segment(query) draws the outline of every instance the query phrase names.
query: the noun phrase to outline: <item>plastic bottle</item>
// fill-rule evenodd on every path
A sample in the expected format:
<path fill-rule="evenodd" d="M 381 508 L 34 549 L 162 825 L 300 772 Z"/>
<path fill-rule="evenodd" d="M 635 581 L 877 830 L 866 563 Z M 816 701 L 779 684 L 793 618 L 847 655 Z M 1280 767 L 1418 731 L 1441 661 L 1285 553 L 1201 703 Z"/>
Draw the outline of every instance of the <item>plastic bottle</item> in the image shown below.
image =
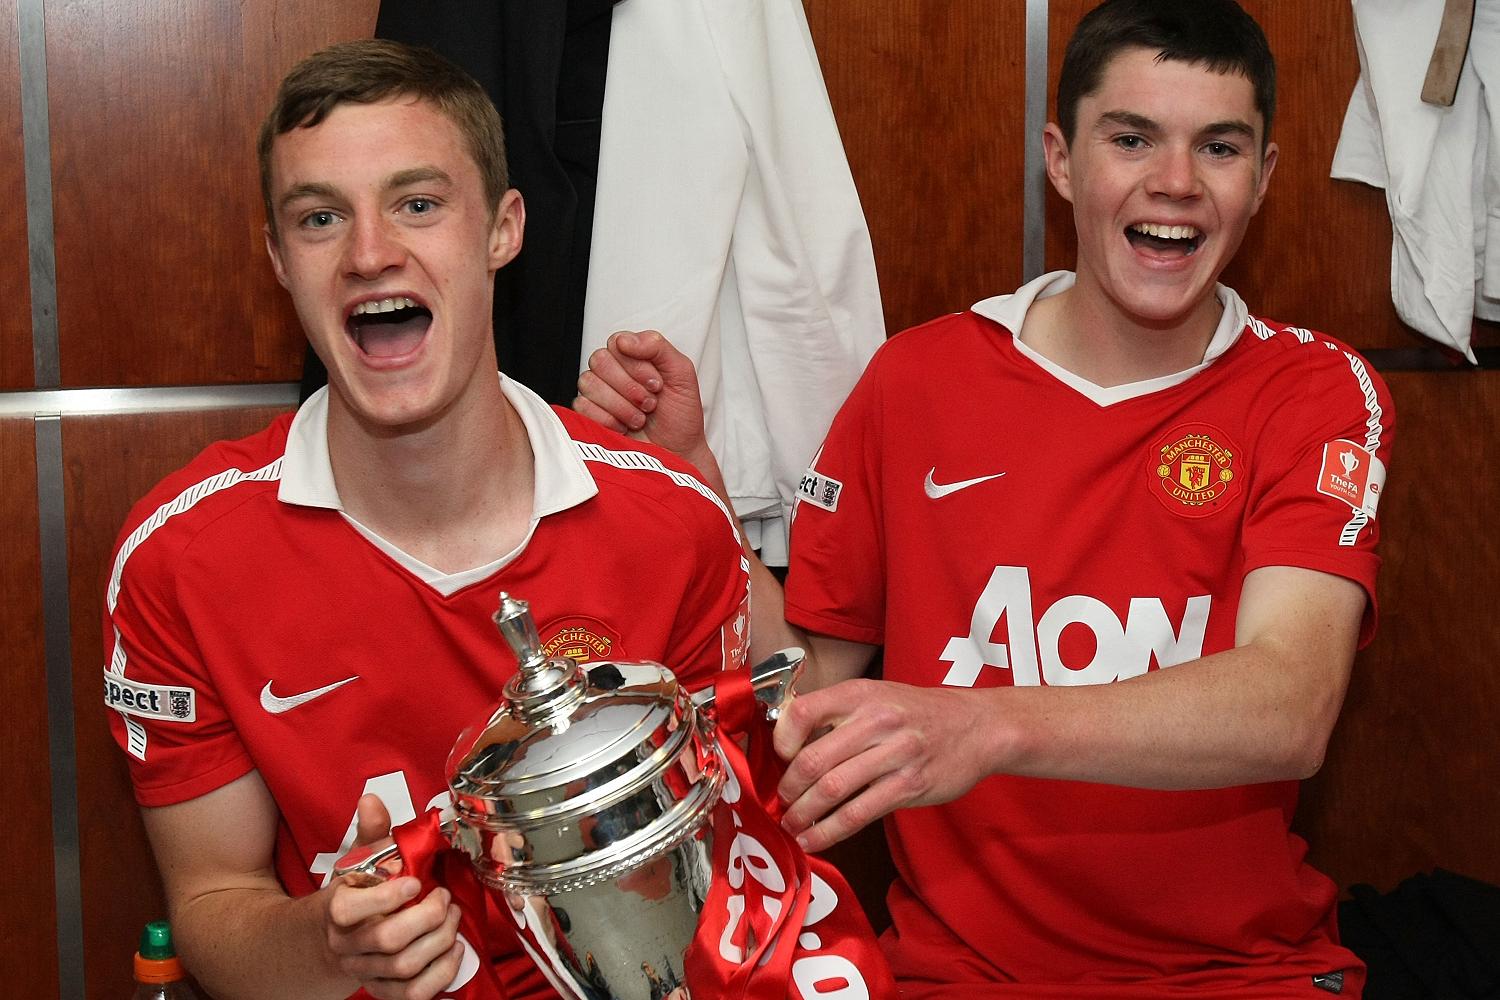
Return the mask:
<path fill-rule="evenodd" d="M 186 974 L 174 950 L 170 926 L 167 921 L 152 921 L 143 929 L 139 950 L 134 957 L 134 973 L 137 986 L 132 1000 L 198 1000 L 197 995 L 188 984 Z"/>

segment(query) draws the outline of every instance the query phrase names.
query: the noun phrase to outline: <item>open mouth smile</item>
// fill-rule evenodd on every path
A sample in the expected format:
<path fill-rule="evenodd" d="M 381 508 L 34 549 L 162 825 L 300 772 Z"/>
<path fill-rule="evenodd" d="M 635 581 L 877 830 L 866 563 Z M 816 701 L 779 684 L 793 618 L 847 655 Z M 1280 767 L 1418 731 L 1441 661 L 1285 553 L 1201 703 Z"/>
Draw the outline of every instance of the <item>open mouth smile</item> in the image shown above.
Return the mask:
<path fill-rule="evenodd" d="M 1184 256 L 1192 256 L 1203 242 L 1203 236 L 1197 228 L 1189 225 L 1169 225 L 1147 222 L 1142 222 L 1126 227 L 1124 235 L 1133 247 L 1160 253 L 1178 253 Z"/>
<path fill-rule="evenodd" d="M 346 331 L 361 352 L 371 358 L 395 358 L 409 354 L 419 346 L 429 330 L 433 318 L 430 310 L 412 298 L 398 295 L 381 299 L 359 302 L 351 309 L 346 321 Z"/>

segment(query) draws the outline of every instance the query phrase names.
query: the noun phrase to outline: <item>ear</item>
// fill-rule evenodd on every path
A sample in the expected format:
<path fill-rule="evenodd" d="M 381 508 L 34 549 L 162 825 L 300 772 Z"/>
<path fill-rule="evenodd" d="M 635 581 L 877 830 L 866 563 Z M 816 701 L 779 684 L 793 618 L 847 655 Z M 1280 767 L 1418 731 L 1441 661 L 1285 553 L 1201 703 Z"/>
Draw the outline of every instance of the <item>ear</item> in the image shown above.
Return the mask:
<path fill-rule="evenodd" d="M 1071 203 L 1073 199 L 1070 171 L 1070 159 L 1068 143 L 1057 123 L 1048 122 L 1044 129 L 1043 138 L 1044 163 L 1047 175 L 1052 185 L 1062 197 Z"/>
<path fill-rule="evenodd" d="M 1264 154 L 1255 194 L 1254 210 L 1258 212 L 1268 190 L 1270 180 L 1277 162 L 1279 150 L 1275 143 L 1268 143 Z"/>
<path fill-rule="evenodd" d="M 502 197 L 495 213 L 489 240 L 489 270 L 496 271 L 514 259 L 522 247 L 525 221 L 525 209 L 521 193 L 515 189 L 508 189 Z"/>
<path fill-rule="evenodd" d="M 273 270 L 278 281 L 284 288 L 289 287 L 284 263 L 281 254 L 278 240 L 268 223 L 262 227 L 267 252 L 272 264 Z"/>

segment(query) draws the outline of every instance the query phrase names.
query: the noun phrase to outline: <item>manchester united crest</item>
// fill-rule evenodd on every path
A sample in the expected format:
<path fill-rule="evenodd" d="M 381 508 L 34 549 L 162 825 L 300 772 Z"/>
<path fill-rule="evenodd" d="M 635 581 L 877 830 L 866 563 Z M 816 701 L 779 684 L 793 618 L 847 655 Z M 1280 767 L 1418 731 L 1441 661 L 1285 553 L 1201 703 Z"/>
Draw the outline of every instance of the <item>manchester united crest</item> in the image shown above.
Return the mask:
<path fill-rule="evenodd" d="M 568 616 L 550 622 L 539 630 L 539 637 L 542 642 L 542 651 L 549 657 L 569 657 L 580 663 L 609 659 L 612 651 L 618 640 L 618 633 L 600 620 L 584 616 Z"/>
<path fill-rule="evenodd" d="M 1245 471 L 1238 450 L 1221 430 L 1208 424 L 1186 424 L 1173 429 L 1157 441 L 1151 450 L 1149 475 L 1152 490 L 1170 511 L 1192 517 L 1208 516 L 1225 508 L 1236 493 Z"/>

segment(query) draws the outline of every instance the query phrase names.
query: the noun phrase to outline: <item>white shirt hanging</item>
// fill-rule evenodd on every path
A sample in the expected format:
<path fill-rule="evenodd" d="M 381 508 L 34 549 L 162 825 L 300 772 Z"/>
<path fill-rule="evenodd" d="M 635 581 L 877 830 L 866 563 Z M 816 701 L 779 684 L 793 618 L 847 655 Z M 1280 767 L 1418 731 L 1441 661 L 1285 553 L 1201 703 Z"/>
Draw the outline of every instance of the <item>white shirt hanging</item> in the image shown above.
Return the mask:
<path fill-rule="evenodd" d="M 1477 0 L 1470 43 L 1451 108 L 1423 103 L 1420 95 L 1443 13 L 1444 0 L 1352 0 L 1362 73 L 1348 107 L 1331 175 L 1384 188 L 1393 225 L 1392 290 L 1398 314 L 1409 326 L 1475 360 L 1470 345 L 1473 318 L 1500 319 L 1500 0 Z"/>
<path fill-rule="evenodd" d="M 658 329 L 697 364 L 709 439 L 748 535 L 770 565 L 785 565 L 787 524 L 796 488 L 836 411 L 885 334 L 869 235 L 825 89 L 801 0 L 627 0 L 616 7 L 611 32 L 581 363 L 616 330 Z"/>

